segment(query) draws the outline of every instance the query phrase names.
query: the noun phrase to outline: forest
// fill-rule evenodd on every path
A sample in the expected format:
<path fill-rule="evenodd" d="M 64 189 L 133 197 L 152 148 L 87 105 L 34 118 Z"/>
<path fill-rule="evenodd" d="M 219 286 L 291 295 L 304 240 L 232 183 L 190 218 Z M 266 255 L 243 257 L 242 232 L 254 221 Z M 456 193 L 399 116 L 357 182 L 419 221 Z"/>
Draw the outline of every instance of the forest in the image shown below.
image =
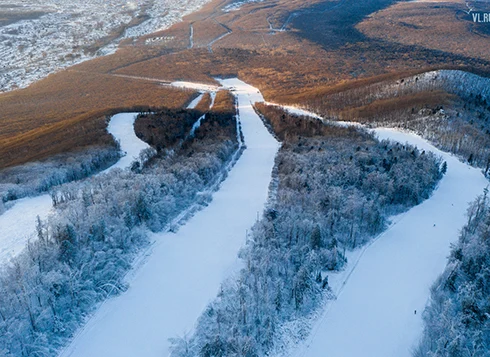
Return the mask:
<path fill-rule="evenodd" d="M 205 310 L 199 319 L 194 335 L 174 339 L 173 356 L 263 356 L 270 352 L 277 340 L 281 325 L 313 313 L 324 299 L 333 298 L 328 282 L 329 272 L 341 269 L 346 263 L 345 252 L 363 245 L 385 229 L 390 215 L 404 211 L 429 197 L 443 173 L 441 160 L 430 153 L 421 152 L 413 147 L 385 141 L 379 142 L 364 130 L 327 125 L 318 120 L 292 115 L 277 107 L 257 103 L 256 109 L 270 129 L 283 143 L 277 158 L 272 187 L 274 194 L 266 211 L 254 226 L 240 255 L 243 262 L 243 268 L 238 275 L 224 283 L 217 297 Z"/>
<path fill-rule="evenodd" d="M 57 187 L 51 193 L 56 212 L 46 221 L 38 220 L 37 227 L 38 239 L 30 242 L 23 253 L 0 267 L 0 356 L 54 356 L 101 302 L 124 291 L 127 287 L 124 277 L 131 267 L 135 258 L 149 247 L 148 231 L 176 230 L 181 222 L 175 219 L 183 212 L 192 212 L 202 207 L 211 199 L 211 192 L 226 175 L 225 169 L 240 153 L 235 115 L 230 97 L 223 93 L 219 113 L 209 114 L 191 138 L 170 150 L 157 151 L 155 156 L 140 158 L 144 165 L 136 164 L 129 170 L 115 169 L 107 173 L 84 180 L 65 184 Z"/>
<path fill-rule="evenodd" d="M 490 244 L 489 240 L 490 232 L 490 201 L 487 190 L 469 206 L 467 214 L 467 223 L 462 230 L 458 242 L 452 246 L 450 257 L 446 269 L 432 287 L 429 303 L 423 315 L 425 329 L 422 340 L 414 353 L 415 357 L 429 356 L 460 357 L 490 357 Z"/>
<path fill-rule="evenodd" d="M 318 94 L 305 101 L 307 108 L 329 119 L 360 122 L 370 126 L 383 126 L 396 127 L 411 130 L 427 139 L 444 151 L 452 152 L 468 163 L 483 168 L 487 175 L 490 168 L 490 102 L 489 79 L 468 72 L 449 70 L 440 70 L 389 81 L 383 81 L 360 87 L 355 87 L 324 95 Z"/>
<path fill-rule="evenodd" d="M 116 162 L 120 156 L 119 148 L 116 142 L 115 145 L 104 147 L 95 147 L 68 154 L 59 154 L 45 160 L 12 167 L 0 170 L 0 205 L 23 197 L 36 195 L 42 192 L 46 192 L 53 187 L 65 183 L 85 178 L 97 172 L 104 170 Z"/>

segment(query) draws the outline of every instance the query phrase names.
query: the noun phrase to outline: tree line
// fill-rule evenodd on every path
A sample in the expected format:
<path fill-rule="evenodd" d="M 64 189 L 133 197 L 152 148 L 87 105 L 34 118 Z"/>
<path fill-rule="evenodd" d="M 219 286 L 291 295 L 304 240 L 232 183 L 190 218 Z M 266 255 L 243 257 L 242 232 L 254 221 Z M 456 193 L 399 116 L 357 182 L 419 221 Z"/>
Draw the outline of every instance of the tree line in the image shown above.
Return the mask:
<path fill-rule="evenodd" d="M 451 70 L 439 70 L 396 80 L 374 83 L 361 87 L 356 87 L 322 96 L 313 96 L 305 102 L 306 107 L 328 119 L 360 122 L 372 126 L 385 126 L 398 127 L 414 131 L 429 140 L 442 150 L 452 152 L 468 163 L 483 168 L 486 175 L 490 172 L 490 79 L 466 72 Z"/>
<path fill-rule="evenodd" d="M 95 147 L 83 150 L 78 152 L 66 154 L 59 154 L 49 159 L 38 162 L 29 163 L 4 169 L 0 171 L 0 201 L 4 203 L 28 196 L 32 196 L 47 191 L 56 186 L 69 182 L 82 179 L 88 177 L 113 165 L 120 157 L 120 149 L 116 142 L 116 145 L 104 147 Z"/>

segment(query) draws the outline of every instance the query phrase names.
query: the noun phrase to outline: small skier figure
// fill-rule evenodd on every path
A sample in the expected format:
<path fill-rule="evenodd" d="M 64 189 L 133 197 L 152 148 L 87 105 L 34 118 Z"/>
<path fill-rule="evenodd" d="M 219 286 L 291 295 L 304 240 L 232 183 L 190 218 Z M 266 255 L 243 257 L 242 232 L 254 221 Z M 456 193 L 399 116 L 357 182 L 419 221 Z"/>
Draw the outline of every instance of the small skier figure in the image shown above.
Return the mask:
<path fill-rule="evenodd" d="M 416 315 L 417 311 L 418 310 L 414 310 L 414 315 Z"/>

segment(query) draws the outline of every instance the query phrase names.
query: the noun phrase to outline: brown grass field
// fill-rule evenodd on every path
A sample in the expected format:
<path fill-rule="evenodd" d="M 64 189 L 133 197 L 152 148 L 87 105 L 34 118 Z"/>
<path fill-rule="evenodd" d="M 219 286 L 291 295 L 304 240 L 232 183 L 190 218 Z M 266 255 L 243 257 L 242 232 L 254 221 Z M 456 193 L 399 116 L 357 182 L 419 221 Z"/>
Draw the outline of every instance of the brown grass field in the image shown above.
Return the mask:
<path fill-rule="evenodd" d="M 437 68 L 454 68 L 468 70 L 484 75 L 490 75 L 490 50 L 484 28 L 475 25 L 460 14 L 465 4 L 460 0 L 441 2 L 410 2 L 396 3 L 392 0 L 304 0 L 300 1 L 274 0 L 244 5 L 240 10 L 227 13 L 220 10 L 228 1 L 214 0 L 169 29 L 134 41 L 125 41 L 114 55 L 95 59 L 50 76 L 26 89 L 0 95 L 0 168 L 81 147 L 110 141 L 104 130 L 105 116 L 118 110 L 140 107 L 177 108 L 185 106 L 194 94 L 161 87 L 157 82 L 119 76 L 142 77 L 166 80 L 186 80 L 215 83 L 214 76 L 236 76 L 260 88 L 267 100 L 286 103 L 300 103 L 345 89 L 389 79 L 395 79 Z M 212 45 L 212 51 L 207 50 L 210 42 L 228 31 L 232 32 Z M 194 27 L 194 48 L 190 48 L 190 24 Z M 423 105 L 424 98 L 411 98 L 419 104 Z M 374 107 L 366 111 L 376 113 Z M 288 31 L 276 31 L 282 27 Z"/>
<path fill-rule="evenodd" d="M 112 144 L 112 137 L 106 133 L 106 116 L 121 111 L 134 111 L 164 107 L 175 108 L 184 106 L 190 99 L 192 92 L 173 90 L 155 83 L 93 73 L 87 73 L 72 71 L 64 71 L 61 75 L 63 79 L 61 86 L 57 75 L 53 75 L 23 90 L 14 91 L 0 96 L 1 119 L 0 124 L 0 168 L 42 158 L 88 145 Z"/>

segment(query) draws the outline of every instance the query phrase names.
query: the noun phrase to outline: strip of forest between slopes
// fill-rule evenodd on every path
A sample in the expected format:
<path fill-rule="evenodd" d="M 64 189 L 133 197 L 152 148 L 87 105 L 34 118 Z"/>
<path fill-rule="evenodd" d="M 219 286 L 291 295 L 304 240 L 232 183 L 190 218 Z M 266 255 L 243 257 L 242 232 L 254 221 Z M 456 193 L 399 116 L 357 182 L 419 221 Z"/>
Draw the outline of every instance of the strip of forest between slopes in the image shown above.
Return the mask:
<path fill-rule="evenodd" d="M 58 186 L 52 193 L 55 212 L 47 221 L 37 221 L 38 239 L 30 242 L 22 253 L 0 267 L 0 356 L 54 356 L 101 302 L 124 291 L 127 287 L 124 278 L 136 256 L 145 250 L 150 243 L 147 234 L 148 229 L 155 232 L 175 227 L 179 222 L 173 221 L 184 212 L 195 210 L 201 205 L 206 205 L 211 196 L 209 190 L 214 188 L 217 180 L 222 180 L 226 174 L 223 170 L 240 151 L 237 139 L 237 126 L 233 99 L 228 93 L 224 92 L 217 97 L 217 111 L 208 113 L 193 137 L 182 140 L 178 130 L 174 132 L 175 138 L 166 137 L 167 148 L 161 147 L 154 156 L 143 165 L 133 165 L 131 170 L 116 170 L 81 181 Z M 151 115 L 156 118 L 167 115 L 169 121 L 183 113 L 165 110 Z M 145 116 L 140 116 L 139 121 L 145 124 Z"/>
<path fill-rule="evenodd" d="M 454 153 L 464 161 L 484 169 L 485 176 L 490 172 L 490 79 L 466 72 L 449 70 L 441 70 L 423 73 L 394 80 L 382 81 L 365 85 L 362 81 L 357 85 L 334 89 L 299 98 L 306 108 L 328 119 L 359 122 L 372 127 L 380 126 L 407 129 L 415 132 L 433 143 L 442 150 Z"/>
<path fill-rule="evenodd" d="M 490 247 L 489 239 L 490 233 L 490 201 L 487 190 L 483 195 L 476 199 L 468 208 L 468 221 L 461 231 L 459 241 L 452 247 L 447 267 L 432 287 L 428 306 L 424 312 L 424 333 L 420 343 L 414 353 L 415 357 L 429 356 L 460 357 L 489 357 L 490 345 Z"/>
<path fill-rule="evenodd" d="M 277 191 L 263 217 L 255 225 L 246 246 L 241 253 L 244 266 L 237 278 L 224 283 L 218 296 L 205 310 L 199 320 L 193 336 L 174 340 L 173 356 L 265 356 L 273 347 L 282 324 L 308 315 L 318 309 L 324 299 L 333 297 L 328 284 L 328 273 L 342 268 L 346 262 L 345 251 L 361 246 L 386 229 L 390 215 L 402 212 L 428 198 L 443 174 L 443 162 L 431 153 L 421 152 L 414 147 L 386 141 L 380 142 L 362 129 L 327 125 L 320 121 L 294 115 L 274 106 L 257 103 L 256 109 L 267 125 L 283 144 L 276 159 L 275 179 L 277 183 Z"/>

